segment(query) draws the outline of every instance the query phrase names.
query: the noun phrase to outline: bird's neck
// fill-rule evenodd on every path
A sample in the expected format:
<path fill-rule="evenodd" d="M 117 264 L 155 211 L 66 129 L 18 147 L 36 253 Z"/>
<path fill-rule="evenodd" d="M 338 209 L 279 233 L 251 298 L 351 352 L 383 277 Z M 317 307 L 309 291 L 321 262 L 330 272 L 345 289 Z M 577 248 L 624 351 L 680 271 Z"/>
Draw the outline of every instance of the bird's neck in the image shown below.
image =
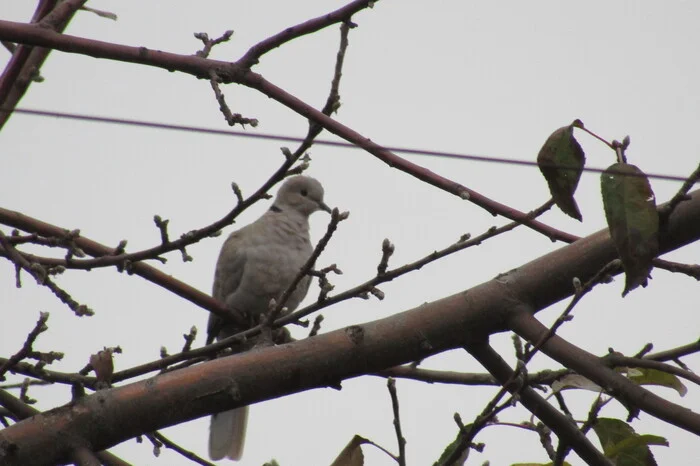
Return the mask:
<path fill-rule="evenodd" d="M 273 204 L 270 208 L 267 214 L 273 216 L 277 224 L 281 226 L 286 233 L 297 235 L 296 234 L 300 233 L 308 235 L 309 225 L 308 216 L 293 209 Z"/>

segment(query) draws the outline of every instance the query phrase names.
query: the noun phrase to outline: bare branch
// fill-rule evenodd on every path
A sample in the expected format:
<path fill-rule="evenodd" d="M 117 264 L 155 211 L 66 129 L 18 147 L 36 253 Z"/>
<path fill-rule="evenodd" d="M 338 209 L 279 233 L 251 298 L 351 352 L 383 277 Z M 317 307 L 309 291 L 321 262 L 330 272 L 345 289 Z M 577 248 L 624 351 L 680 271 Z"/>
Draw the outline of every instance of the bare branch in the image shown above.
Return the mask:
<path fill-rule="evenodd" d="M 209 295 L 201 292 L 146 264 L 137 262 L 146 259 L 156 257 L 165 252 L 181 249 L 206 237 L 216 236 L 221 229 L 231 223 L 243 211 L 266 196 L 269 189 L 285 177 L 295 160 L 285 160 L 278 170 L 255 192 L 221 219 L 206 227 L 189 232 L 179 239 L 150 249 L 131 254 L 112 256 L 113 249 L 83 237 L 75 237 L 74 242 L 81 249 L 98 259 L 60 262 L 60 260 L 49 260 L 45 262 L 57 265 L 65 264 L 66 266 L 80 264 L 80 268 L 90 269 L 97 266 L 120 265 L 130 261 L 130 272 L 147 279 L 208 310 L 235 322 L 239 320 L 237 316 Z M 64 237 L 67 230 L 37 220 L 20 213 L 0 208 L 0 222 L 31 233 L 49 237 L 53 236 Z"/>
<path fill-rule="evenodd" d="M 149 439 L 151 436 L 167 448 L 172 450 L 178 453 L 182 456 L 195 463 L 205 466 L 215 466 L 215 464 L 207 461 L 194 453 L 185 449 L 169 439 L 160 433 L 156 431 L 149 435 Z"/>
<path fill-rule="evenodd" d="M 409 366 L 398 366 L 386 369 L 373 374 L 382 377 L 404 378 L 432 383 L 452 384 L 470 386 L 499 386 L 502 384 L 490 374 L 480 373 L 466 373 L 447 371 L 441 371 L 416 368 Z M 543 385 L 549 385 L 559 378 L 571 371 L 565 370 L 545 370 L 537 373 L 528 375 L 528 383 L 532 386 Z"/>
<path fill-rule="evenodd" d="M 685 345 L 676 348 L 655 353 L 646 354 L 645 358 L 650 360 L 661 361 L 675 360 L 685 356 L 700 352 L 700 338 L 698 340 L 692 343 Z"/>
<path fill-rule="evenodd" d="M 66 291 L 61 288 L 50 279 L 48 270 L 36 263 L 31 263 L 17 250 L 10 243 L 4 233 L 0 230 L 0 245 L 4 251 L 6 256 L 15 264 L 17 272 L 17 287 L 21 286 L 19 275 L 20 269 L 28 272 L 39 284 L 44 286 L 51 290 L 56 297 L 65 304 L 78 316 L 89 316 L 95 313 L 88 307 L 75 301 Z"/>
<path fill-rule="evenodd" d="M 52 48 L 41 48 L 24 45 L 19 45 L 12 51 L 12 56 L 0 78 L 0 106 L 7 111 L 0 113 L 0 130 L 10 117 L 11 112 L 25 93 L 32 82 L 41 80 L 39 73 L 40 69 Z M 70 21 L 77 10 L 84 4 L 85 0 L 74 0 L 61 2 L 44 0 L 37 3 L 37 8 L 32 19 L 32 23 L 40 23 L 40 28 L 50 29 L 58 33 L 62 32 Z"/>
<path fill-rule="evenodd" d="M 101 466 L 102 464 L 96 455 L 96 454 L 86 447 L 79 447 L 74 449 L 70 456 L 73 463 L 77 466 Z"/>
<path fill-rule="evenodd" d="M 301 281 L 313 268 L 318 258 L 325 249 L 340 222 L 347 219 L 349 215 L 348 211 L 342 213 L 335 207 L 331 214 L 331 220 L 328 225 L 327 230 L 314 249 L 311 255 L 304 265 L 287 288 L 281 295 L 279 300 L 266 318 L 268 322 L 272 322 L 276 321 L 289 298 Z"/>
<path fill-rule="evenodd" d="M 312 337 L 317 335 L 320 330 L 321 326 L 322 321 L 323 322 L 324 318 L 322 314 L 320 314 L 316 316 L 316 317 L 309 333 L 309 337 Z"/>
<path fill-rule="evenodd" d="M 665 222 L 677 206 L 682 202 L 688 199 L 688 193 L 693 186 L 700 180 L 700 163 L 697 168 L 691 174 L 683 184 L 679 190 L 667 204 L 663 208 L 659 209 L 660 221 Z"/>
<path fill-rule="evenodd" d="M 604 401 L 602 399 L 602 393 L 599 393 L 591 406 L 587 419 L 579 430 L 585 435 L 593 426 L 598 417 L 600 410 L 613 399 L 612 397 L 608 398 Z M 571 449 L 570 445 L 561 438 L 554 458 L 554 465 L 562 465 L 565 458 L 567 456 Z"/>
<path fill-rule="evenodd" d="M 505 389 L 513 393 L 518 393 L 518 398 L 528 410 L 535 414 L 561 438 L 565 439 L 568 444 L 572 446 L 579 456 L 590 465 L 612 465 L 611 461 L 604 456 L 602 452 L 598 451 L 573 422 L 564 415 L 560 413 L 530 387 L 512 383 L 513 377 L 515 373 L 501 357 L 486 343 L 473 342 L 466 346 L 467 351 L 473 356 L 503 384 Z"/>
<path fill-rule="evenodd" d="M 183 337 L 185 341 L 185 343 L 181 352 L 185 353 L 190 351 L 193 343 L 195 340 L 198 332 L 196 327 L 192 326 L 188 334 L 183 334 Z"/>
<path fill-rule="evenodd" d="M 658 268 L 661 268 L 670 272 L 675 273 L 681 273 L 687 275 L 700 281 L 700 264 L 687 264 L 669 261 L 667 260 L 657 258 L 653 260 L 653 265 Z"/>
<path fill-rule="evenodd" d="M 372 0 L 356 0 L 337 10 L 288 28 L 281 32 L 266 39 L 251 47 L 248 51 L 238 62 L 245 67 L 251 67 L 258 63 L 260 57 L 266 53 L 294 39 L 320 30 L 339 22 L 348 22 L 355 13 L 370 6 L 375 2 Z"/>
<path fill-rule="evenodd" d="M 48 329 L 46 323 L 49 317 L 49 313 L 45 312 L 41 312 L 39 318 L 32 331 L 28 335 L 21 349 L 9 359 L 3 362 L 0 366 L 0 380 L 4 380 L 4 374 L 19 362 L 26 357 L 32 352 L 32 345 L 40 334 Z"/>
<path fill-rule="evenodd" d="M 249 125 L 253 127 L 257 127 L 259 123 L 257 119 L 244 117 L 239 113 L 233 113 L 226 102 L 225 97 L 219 86 L 219 78 L 215 71 L 210 70 L 210 79 L 209 80 L 219 106 L 219 108 L 229 126 L 234 126 L 239 123 L 242 126 Z"/>
<path fill-rule="evenodd" d="M 700 376 L 688 370 L 682 369 L 660 361 L 651 360 L 647 358 L 627 357 L 618 353 L 611 353 L 602 358 L 605 363 L 611 365 L 611 367 L 618 367 L 622 366 L 627 367 L 636 367 L 649 368 L 672 374 L 685 379 L 700 386 Z"/>
<path fill-rule="evenodd" d="M 81 437 L 97 448 L 104 448 L 140 434 L 168 425 L 287 394 L 328 385 L 344 379 L 417 360 L 463 345 L 466 337 L 500 332 L 509 325 L 530 341 L 538 341 L 547 330 L 544 326 L 518 325 L 510 315 L 512 302 L 534 297 L 533 313 L 572 293 L 571 279 L 577 276 L 586 279 L 611 260 L 615 251 L 605 230 L 579 242 L 554 251 L 512 271 L 471 289 L 384 319 L 331 332 L 285 345 L 268 347 L 230 357 L 217 359 L 158 376 L 159 391 L 153 392 L 151 380 L 140 381 L 93 395 L 86 396 L 69 405 L 47 412 L 40 423 L 21 422 L 4 429 L 3 434 L 9 442 L 22 442 L 19 452 L 41 450 L 48 462 L 65 455 L 67 444 L 45 434 L 59 425 L 67 438 Z M 693 193 L 690 201 L 680 204 L 660 238 L 660 249 L 662 253 L 700 236 L 700 193 Z M 565 347 L 556 335 L 543 344 L 542 351 L 587 376 L 589 366 L 614 383 L 615 392 L 633 383 L 603 365 L 595 356 Z M 680 420 L 681 426 L 700 431 L 700 416 L 665 401 L 634 385 L 637 394 L 644 394 L 645 402 L 652 403 Z M 116 413 L 139 420 L 124 425 L 122 429 L 107 432 L 90 430 L 91 416 L 100 416 L 101 422 L 111 422 L 106 416 Z M 237 378 L 240 397 L 234 401 L 228 392 L 230 373 L 254 373 L 262 367 L 266 370 L 258 376 Z M 111 410 L 105 411 L 101 402 L 106 393 L 110 397 Z M 590 379 L 600 383 L 596 372 Z M 521 392 L 522 401 L 528 392 Z"/>
<path fill-rule="evenodd" d="M 364 296 L 377 291 L 376 286 L 382 283 L 391 281 L 407 273 L 420 269 L 424 266 L 439 259 L 467 248 L 479 245 L 486 240 L 504 233 L 520 226 L 521 222 L 512 222 L 498 228 L 492 227 L 486 232 L 472 239 L 466 234 L 455 243 L 441 250 L 431 253 L 416 261 L 379 274 L 382 269 L 378 268 L 378 273 L 375 277 L 364 283 L 338 294 L 328 297 L 295 312 L 278 320 L 275 325 L 282 326 L 303 318 L 319 310 L 349 299 Z M 532 211 L 528 215 L 535 216 L 540 215 L 552 206 L 554 202 L 550 200 L 542 206 Z"/>
<path fill-rule="evenodd" d="M 194 37 L 202 41 L 204 45 L 203 49 L 197 52 L 196 51 L 196 55 L 207 59 L 213 47 L 221 43 L 228 42 L 232 36 L 234 31 L 232 30 L 227 30 L 219 37 L 215 39 L 209 39 L 208 34 L 204 32 L 200 33 L 195 33 Z"/>
<path fill-rule="evenodd" d="M 396 434 L 399 451 L 397 461 L 400 466 L 406 466 L 406 453 L 405 449 L 406 441 L 402 434 L 400 418 L 398 397 L 396 389 L 396 384 L 393 378 L 389 377 L 387 380 L 387 385 L 391 399 L 394 418 L 393 422 Z"/>
<path fill-rule="evenodd" d="M 195 75 L 200 78 L 210 79 L 209 72 L 214 70 L 222 83 L 235 82 L 257 90 L 326 129 L 330 132 L 362 148 L 389 165 L 429 184 L 473 203 L 494 215 L 501 215 L 512 220 L 520 222 L 554 240 L 573 242 L 577 237 L 529 218 L 526 214 L 490 199 L 479 193 L 400 157 L 293 96 L 273 84 L 257 73 L 251 72 L 243 59 L 235 63 L 224 62 L 193 56 L 186 56 L 158 51 L 149 50 L 143 47 L 130 47 L 39 30 L 33 27 L 6 21 L 0 21 L 0 38 L 49 47 L 73 53 L 83 53 L 94 56 L 159 67 L 170 71 L 175 70 Z"/>
<path fill-rule="evenodd" d="M 603 387 L 605 391 L 616 398 L 632 411 L 640 409 L 657 418 L 694 433 L 700 434 L 700 415 L 658 396 L 638 385 L 604 365 L 600 359 L 562 339 L 556 335 L 552 335 L 541 345 L 541 351 L 559 362 Z M 540 341 L 549 331 L 533 316 L 527 312 L 518 312 L 509 319 L 509 324 L 514 331 L 530 341 Z"/>

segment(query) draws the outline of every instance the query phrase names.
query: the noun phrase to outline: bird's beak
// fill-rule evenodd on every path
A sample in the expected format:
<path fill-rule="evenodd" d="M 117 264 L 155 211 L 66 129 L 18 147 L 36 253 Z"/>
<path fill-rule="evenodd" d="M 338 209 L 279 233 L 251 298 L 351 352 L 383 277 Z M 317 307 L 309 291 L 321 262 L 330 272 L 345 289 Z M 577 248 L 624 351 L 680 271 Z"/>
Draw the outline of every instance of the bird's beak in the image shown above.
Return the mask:
<path fill-rule="evenodd" d="M 319 205 L 320 209 L 328 213 L 332 213 L 332 209 L 326 204 L 323 202 L 319 202 Z"/>

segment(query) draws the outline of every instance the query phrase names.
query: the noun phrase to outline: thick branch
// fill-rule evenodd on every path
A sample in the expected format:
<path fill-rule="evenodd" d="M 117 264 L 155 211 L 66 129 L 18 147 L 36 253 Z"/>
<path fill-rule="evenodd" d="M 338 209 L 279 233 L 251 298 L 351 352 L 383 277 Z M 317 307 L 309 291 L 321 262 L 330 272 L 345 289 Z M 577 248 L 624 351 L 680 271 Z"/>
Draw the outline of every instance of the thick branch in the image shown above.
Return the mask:
<path fill-rule="evenodd" d="M 211 296 L 196 289 L 151 266 L 141 262 L 131 264 L 131 272 L 157 284 L 183 298 L 218 315 L 234 320 L 237 317 Z M 0 208 L 0 223 L 25 231 L 49 237 L 64 237 L 68 230 L 50 224 L 15 211 Z M 73 239 L 77 246 L 89 255 L 96 257 L 111 256 L 114 249 L 84 237 L 77 237 Z"/>
<path fill-rule="evenodd" d="M 528 386 L 524 387 L 512 383 L 505 387 L 512 393 L 519 393 L 519 400 L 531 413 L 539 418 L 563 440 L 575 450 L 580 457 L 590 465 L 600 465 L 607 466 L 613 464 L 601 452 L 597 450 L 579 429 L 575 423 L 552 406 L 532 388 Z M 503 384 L 508 384 L 514 372 L 502 358 L 487 343 L 475 343 L 467 345 L 466 349 L 495 377 Z"/>
<path fill-rule="evenodd" d="M 624 403 L 630 409 L 640 409 L 660 419 L 694 433 L 700 436 L 700 415 L 688 409 L 673 403 L 643 388 L 617 372 L 607 367 L 599 358 L 568 342 L 557 335 L 552 335 L 541 347 L 541 351 L 565 366 L 588 378 L 605 389 L 605 391 Z M 524 311 L 513 316 L 509 321 L 514 331 L 531 342 L 538 342 L 549 330 L 532 315 Z"/>
<path fill-rule="evenodd" d="M 40 414 L 40 411 L 24 403 L 4 390 L 0 390 L 0 405 L 4 407 L 13 413 L 17 419 L 25 419 Z M 129 466 L 129 464 L 116 456 L 107 451 L 102 451 L 97 453 L 97 457 L 101 460 L 103 465 L 108 466 Z M 0 448 L 0 460 L 3 459 L 3 453 Z M 0 431 L 0 439 L 2 439 L 2 434 Z"/>
<path fill-rule="evenodd" d="M 464 345 L 465 341 L 476 341 L 507 327 L 508 317 L 514 314 L 513 307 L 529 298 L 533 310 L 542 309 L 573 293 L 572 277 L 587 280 L 616 255 L 606 229 L 553 252 L 469 290 L 384 319 L 336 331 L 288 344 L 247 352 L 170 372 L 122 387 L 104 390 L 38 416 L 37 422 L 22 421 L 2 431 L 5 445 L 16 445 L 12 455 L 4 459 L 7 465 L 55 464 L 72 451 L 67 439 L 82 438 L 95 449 L 103 449 L 140 434 L 221 411 L 313 388 L 336 386 L 339 381 L 406 363 Z M 700 191 L 696 191 L 674 210 L 660 239 L 661 252 L 668 252 L 700 238 Z M 687 410 L 682 416 L 685 426 L 700 425 L 700 416 Z M 545 352 L 560 339 L 555 336 L 542 347 Z M 580 368 L 580 361 L 567 360 L 575 370 Z M 59 439 L 53 433 L 59 431 L 65 434 Z M 36 451 L 42 452 L 41 458 L 36 458 Z"/>
<path fill-rule="evenodd" d="M 19 45 L 14 51 L 12 56 L 0 78 L 0 107 L 7 109 L 13 109 L 25 93 L 29 86 L 39 75 L 39 71 L 52 48 L 31 47 L 26 45 Z M 86 0 L 75 0 L 60 2 L 53 0 L 43 0 L 38 4 L 31 23 L 40 22 L 42 28 L 50 28 L 55 31 L 62 32 L 68 24 L 77 10 L 84 4 Z M 10 117 L 9 113 L 0 113 L 0 129 Z"/>

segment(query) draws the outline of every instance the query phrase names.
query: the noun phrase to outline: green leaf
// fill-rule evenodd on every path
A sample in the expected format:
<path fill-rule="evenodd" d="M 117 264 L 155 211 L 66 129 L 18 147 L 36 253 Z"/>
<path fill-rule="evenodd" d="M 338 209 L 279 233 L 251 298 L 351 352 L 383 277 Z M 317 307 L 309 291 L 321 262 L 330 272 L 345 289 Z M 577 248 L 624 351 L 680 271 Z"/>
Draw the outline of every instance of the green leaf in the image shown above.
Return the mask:
<path fill-rule="evenodd" d="M 569 388 L 582 389 L 597 392 L 601 392 L 602 388 L 598 385 L 587 378 L 578 374 L 568 374 L 554 381 L 551 385 L 551 387 L 554 392 L 558 392 Z"/>
<path fill-rule="evenodd" d="M 599 439 L 603 448 L 604 454 L 614 462 L 616 466 L 656 466 L 656 461 L 647 445 L 661 445 L 668 446 L 668 442 L 662 437 L 651 435 L 640 435 L 634 432 L 634 429 L 628 424 L 617 419 L 605 418 L 599 418 L 594 425 L 593 428 Z"/>
<path fill-rule="evenodd" d="M 538 153 L 537 162 L 540 169 L 548 184 L 551 195 L 557 206 L 566 214 L 580 221 L 582 220 L 581 213 L 573 196 L 578 185 L 585 162 L 585 155 L 581 147 L 573 135 L 573 128 L 584 126 L 579 120 L 575 120 L 571 125 L 560 128 L 551 134 Z"/>
<path fill-rule="evenodd" d="M 687 392 L 687 388 L 680 380 L 677 376 L 660 370 L 648 368 L 634 368 L 635 372 L 634 375 L 628 373 L 628 378 L 639 385 L 653 385 L 662 386 L 675 389 L 680 395 L 682 398 Z"/>
<path fill-rule="evenodd" d="M 639 168 L 630 164 L 617 163 L 610 166 L 601 176 L 601 189 L 606 217 L 611 236 L 621 260 L 625 271 L 626 279 L 623 296 L 640 285 L 645 286 L 652 267 L 651 262 L 658 253 L 658 240 L 659 220 L 655 202 L 655 197 L 647 178 Z"/>
<path fill-rule="evenodd" d="M 622 440 L 613 447 L 612 447 L 608 453 L 609 457 L 613 458 L 616 456 L 625 454 L 628 450 L 637 449 L 641 446 L 644 447 L 650 445 L 669 446 L 668 441 L 663 437 L 647 434 L 643 435 L 635 434 L 635 436 L 629 437 Z"/>
<path fill-rule="evenodd" d="M 547 463 L 517 463 L 510 465 L 513 466 L 553 466 L 554 464 L 553 462 L 549 462 Z M 565 461 L 562 463 L 562 466 L 571 466 L 571 464 Z"/>
<path fill-rule="evenodd" d="M 455 439 L 446 447 L 438 460 L 432 466 L 463 466 L 467 459 L 469 454 L 470 448 L 466 448 L 463 453 L 456 461 L 452 462 L 448 465 L 446 461 L 461 442 L 462 436 L 460 432 L 458 432 Z M 467 432 L 471 429 L 472 425 L 473 424 L 469 424 L 464 427 Z"/>

